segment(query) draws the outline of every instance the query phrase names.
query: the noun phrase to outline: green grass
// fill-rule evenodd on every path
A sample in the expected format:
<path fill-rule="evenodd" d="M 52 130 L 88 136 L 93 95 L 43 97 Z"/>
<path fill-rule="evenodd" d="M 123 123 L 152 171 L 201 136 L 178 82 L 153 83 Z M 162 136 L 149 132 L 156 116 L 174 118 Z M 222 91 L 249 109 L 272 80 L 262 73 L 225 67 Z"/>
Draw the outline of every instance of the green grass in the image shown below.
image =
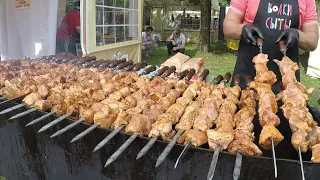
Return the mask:
<path fill-rule="evenodd" d="M 236 58 L 236 51 L 230 50 L 226 48 L 225 41 L 219 41 L 211 44 L 212 52 L 208 53 L 197 53 L 197 44 L 188 43 L 186 46 L 186 52 L 185 54 L 191 57 L 199 57 L 203 58 L 205 62 L 204 67 L 208 69 L 211 75 L 216 76 L 220 74 L 223 75 L 227 72 L 232 72 L 235 64 Z M 301 65 L 300 63 L 301 74 L 301 81 L 307 88 L 312 87 L 316 88 L 313 94 L 308 96 L 310 99 L 309 104 L 316 107 L 320 110 L 320 105 L 316 102 L 320 97 L 320 80 L 312 78 L 306 74 L 308 61 L 308 53 L 300 56 Z M 159 65 L 165 61 L 168 57 L 166 48 L 165 43 L 161 42 L 157 50 L 150 58 L 146 59 L 148 63 L 152 64 Z"/>

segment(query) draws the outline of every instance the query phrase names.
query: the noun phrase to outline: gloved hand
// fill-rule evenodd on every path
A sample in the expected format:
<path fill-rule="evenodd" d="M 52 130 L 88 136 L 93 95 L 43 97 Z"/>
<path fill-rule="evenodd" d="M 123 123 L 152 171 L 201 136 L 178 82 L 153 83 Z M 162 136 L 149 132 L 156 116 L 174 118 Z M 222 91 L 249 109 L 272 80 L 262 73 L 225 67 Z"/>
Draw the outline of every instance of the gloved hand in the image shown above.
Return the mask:
<path fill-rule="evenodd" d="M 241 37 L 245 42 L 250 43 L 254 45 L 255 45 L 257 44 L 256 40 L 258 37 L 262 39 L 263 41 L 264 39 L 263 35 L 259 28 L 251 24 L 247 24 L 243 26 Z"/>
<path fill-rule="evenodd" d="M 291 48 L 295 45 L 298 45 L 299 41 L 299 34 L 297 30 L 298 29 L 291 28 L 289 28 L 281 32 L 278 38 L 275 43 L 276 44 L 277 44 L 281 41 L 284 41 L 284 46 L 285 44 L 286 48 Z"/>

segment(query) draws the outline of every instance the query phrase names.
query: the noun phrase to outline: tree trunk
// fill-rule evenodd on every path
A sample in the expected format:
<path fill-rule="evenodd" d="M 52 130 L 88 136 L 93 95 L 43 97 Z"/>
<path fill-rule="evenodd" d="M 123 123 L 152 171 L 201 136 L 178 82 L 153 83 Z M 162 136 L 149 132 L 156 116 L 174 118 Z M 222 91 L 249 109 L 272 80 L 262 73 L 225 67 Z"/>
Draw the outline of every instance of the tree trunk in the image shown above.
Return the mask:
<path fill-rule="evenodd" d="M 210 50 L 210 33 L 211 15 L 211 0 L 202 0 L 200 1 L 201 11 L 201 24 L 199 42 L 199 51 L 205 52 L 209 52 Z"/>

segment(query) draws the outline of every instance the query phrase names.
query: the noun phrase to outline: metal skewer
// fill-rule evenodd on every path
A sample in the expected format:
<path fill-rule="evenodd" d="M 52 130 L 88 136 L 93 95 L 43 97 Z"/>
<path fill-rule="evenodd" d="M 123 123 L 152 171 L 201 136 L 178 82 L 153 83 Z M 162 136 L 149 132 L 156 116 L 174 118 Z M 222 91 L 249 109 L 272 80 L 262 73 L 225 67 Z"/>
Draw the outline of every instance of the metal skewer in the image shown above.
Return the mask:
<path fill-rule="evenodd" d="M 104 146 L 117 134 L 126 127 L 124 126 L 126 125 L 122 125 L 120 126 L 114 130 L 105 138 L 94 148 L 93 152 L 95 152 L 100 149 Z"/>
<path fill-rule="evenodd" d="M 159 157 L 158 159 L 155 167 L 159 166 L 164 160 L 170 152 L 176 143 L 177 139 L 185 130 L 181 129 L 182 130 L 179 130 L 170 142 L 162 153 Z M 179 156 L 175 166 L 176 168 L 181 158 L 186 154 L 188 149 L 190 148 L 191 144 L 191 142 L 188 142 L 188 145 L 190 146 L 186 146 Z M 201 74 L 199 77 L 200 81 L 205 80 L 208 74 L 209 74 L 209 70 L 205 69 Z M 186 76 L 190 76 L 186 78 L 188 78 L 192 77 L 192 71 L 191 74 L 190 74 Z"/>
<path fill-rule="evenodd" d="M 72 115 L 72 113 L 68 113 L 58 118 L 46 125 L 41 128 L 38 132 L 39 133 L 40 133 L 46 130 L 55 125 L 61 121 L 67 118 Z"/>
<path fill-rule="evenodd" d="M 54 112 L 50 112 L 46 114 L 28 123 L 25 127 L 32 125 L 41 121 L 54 114 Z"/>
<path fill-rule="evenodd" d="M 233 174 L 233 179 L 235 180 L 239 179 L 241 171 L 242 161 L 242 154 L 238 152 L 236 154 L 236 158 Z"/>
<path fill-rule="evenodd" d="M 175 170 L 178 165 L 181 159 L 182 161 L 183 158 L 187 153 L 192 144 L 192 142 L 190 141 L 188 141 L 187 145 L 186 145 L 181 153 L 177 159 L 174 167 Z"/>
<path fill-rule="evenodd" d="M 60 135 L 64 133 L 70 129 L 78 125 L 84 121 L 84 119 L 79 119 L 72 123 L 62 129 L 61 129 L 53 134 L 50 138 L 53 138 Z"/>
<path fill-rule="evenodd" d="M 239 179 L 241 171 L 242 161 L 242 154 L 239 152 L 236 153 L 236 157 L 235 164 L 233 174 L 233 179 L 235 180 Z M 247 75 L 246 78 L 246 83 L 248 87 L 250 83 L 253 80 L 251 76 L 249 75 Z M 258 40 L 257 42 L 259 42 Z M 259 46 L 259 43 L 258 44 Z"/>
<path fill-rule="evenodd" d="M 221 146 L 219 146 L 215 148 L 214 153 L 210 166 L 209 171 L 207 176 L 207 180 L 211 180 L 214 176 L 215 170 L 219 156 L 221 150 Z M 234 86 L 238 86 L 240 82 L 240 74 L 236 74 L 234 78 Z"/>
<path fill-rule="evenodd" d="M 149 140 L 149 141 L 138 154 L 136 158 L 137 161 L 139 159 L 146 154 L 151 148 L 157 140 L 157 138 L 153 138 Z"/>
<path fill-rule="evenodd" d="M 187 144 L 181 153 L 180 154 L 177 160 L 176 161 L 174 168 L 175 170 L 178 165 L 178 164 L 182 158 L 183 158 L 190 148 L 192 144 L 191 140 L 190 142 L 189 140 Z M 226 73 L 224 78 L 220 75 L 219 74 L 219 78 L 217 78 L 215 82 L 215 85 L 220 83 L 222 80 L 226 83 L 228 83 L 231 77 L 231 73 L 227 72 L 229 73 Z M 200 76 L 201 80 L 205 80 L 208 74 L 209 74 L 209 70 L 205 69 Z M 223 79 L 220 78 L 221 76 Z"/>
<path fill-rule="evenodd" d="M 10 120 L 19 118 L 33 112 L 39 110 L 37 108 L 34 108 L 30 109 L 15 115 L 8 119 Z"/>
<path fill-rule="evenodd" d="M 212 179 L 214 176 L 215 170 L 219 156 L 220 150 L 221 152 L 221 148 L 220 146 L 216 148 L 215 148 L 213 157 L 210 165 L 209 172 L 207 176 L 207 180 L 212 180 Z"/>
<path fill-rule="evenodd" d="M 95 124 L 91 126 L 84 131 L 79 134 L 70 141 L 70 143 L 73 143 L 79 140 L 91 132 L 95 129 L 99 127 L 101 125 L 99 124 Z"/>
<path fill-rule="evenodd" d="M 158 167 L 164 160 L 172 149 L 176 143 L 177 138 L 185 131 L 183 130 L 179 130 L 175 135 L 168 145 L 166 147 L 159 157 L 158 158 L 156 164 L 156 166 L 154 167 Z"/>
<path fill-rule="evenodd" d="M 263 40 L 262 39 L 258 37 L 256 40 L 257 41 L 257 45 L 259 48 L 259 52 L 262 53 L 263 53 Z"/>
<path fill-rule="evenodd" d="M 0 102 L 0 106 L 2 104 L 4 104 L 8 102 L 14 101 L 22 97 L 20 97 L 19 95 L 19 97 L 7 100 L 6 100 L 2 102 Z"/>
<path fill-rule="evenodd" d="M 277 177 L 277 168 L 276 159 L 275 152 L 274 143 L 273 138 L 271 142 L 272 142 L 272 151 L 273 155 L 274 169 L 274 173 L 276 179 Z"/>
<path fill-rule="evenodd" d="M 109 158 L 104 166 L 105 167 L 106 167 L 113 162 L 121 155 L 124 150 L 126 150 L 129 145 L 137 138 L 139 134 L 138 133 L 134 133 L 136 134 L 131 135 L 129 139 L 123 144 L 122 145 L 118 150 L 117 148 L 117 151 L 110 157 Z"/>
<path fill-rule="evenodd" d="M 300 164 L 301 172 L 302 180 L 305 180 L 304 171 L 303 162 L 301 152 L 301 150 L 300 145 L 298 149 Z"/>
<path fill-rule="evenodd" d="M 5 114 L 20 108 L 25 106 L 23 105 L 25 104 L 19 104 L 17 105 L 16 105 L 12 107 L 6 109 L 0 112 L 0 115 Z"/>

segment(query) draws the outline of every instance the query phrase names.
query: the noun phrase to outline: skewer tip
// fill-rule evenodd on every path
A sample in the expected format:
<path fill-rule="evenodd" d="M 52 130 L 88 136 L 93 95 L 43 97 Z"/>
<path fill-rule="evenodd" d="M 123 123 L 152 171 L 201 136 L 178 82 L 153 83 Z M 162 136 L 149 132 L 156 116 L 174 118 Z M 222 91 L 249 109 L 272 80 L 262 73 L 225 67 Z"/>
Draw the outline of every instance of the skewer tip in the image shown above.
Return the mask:
<path fill-rule="evenodd" d="M 162 162 L 163 161 L 157 161 L 155 167 L 157 168 Z"/>
<path fill-rule="evenodd" d="M 31 123 L 29 123 L 26 125 L 24 126 L 27 127 L 33 124 L 34 123 L 29 122 Z"/>
<path fill-rule="evenodd" d="M 108 159 L 108 160 L 104 166 L 104 168 L 105 168 L 111 164 L 114 160 L 112 159 Z"/>
<path fill-rule="evenodd" d="M 95 152 L 101 149 L 101 148 L 102 147 L 98 146 L 94 148 L 93 152 Z"/>
<path fill-rule="evenodd" d="M 54 133 L 54 134 L 49 137 L 52 138 L 53 138 L 59 135 L 58 133 Z"/>
<path fill-rule="evenodd" d="M 139 153 L 136 158 L 136 160 L 138 160 L 144 155 L 141 153 Z"/>
<path fill-rule="evenodd" d="M 11 117 L 7 120 L 12 120 L 17 118 L 14 116 Z"/>
<path fill-rule="evenodd" d="M 74 138 L 69 142 L 72 143 L 73 143 L 79 140 L 78 138 Z"/>
<path fill-rule="evenodd" d="M 47 129 L 42 128 L 36 133 L 40 133 L 45 131 Z"/>

